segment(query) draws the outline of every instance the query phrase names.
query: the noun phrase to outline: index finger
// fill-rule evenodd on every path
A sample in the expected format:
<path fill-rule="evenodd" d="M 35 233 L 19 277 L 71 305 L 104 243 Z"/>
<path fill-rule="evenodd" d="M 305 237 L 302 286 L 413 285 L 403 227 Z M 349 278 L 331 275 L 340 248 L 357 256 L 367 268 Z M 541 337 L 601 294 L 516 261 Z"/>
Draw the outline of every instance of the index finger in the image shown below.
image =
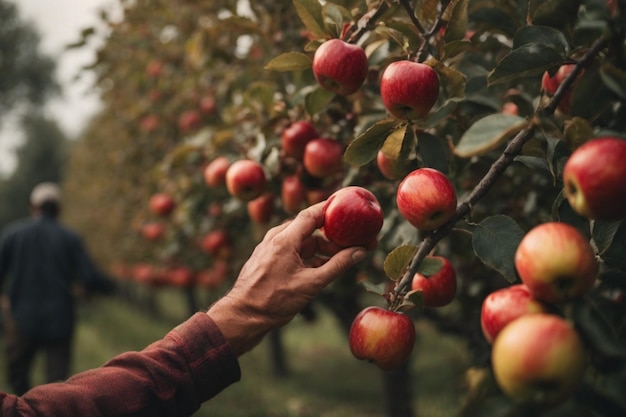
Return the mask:
<path fill-rule="evenodd" d="M 322 227 L 324 222 L 323 215 L 324 201 L 313 205 L 299 212 L 297 216 L 288 225 L 282 232 L 287 234 L 286 239 L 295 245 L 300 245 L 304 239 L 312 235 L 315 230 Z"/>

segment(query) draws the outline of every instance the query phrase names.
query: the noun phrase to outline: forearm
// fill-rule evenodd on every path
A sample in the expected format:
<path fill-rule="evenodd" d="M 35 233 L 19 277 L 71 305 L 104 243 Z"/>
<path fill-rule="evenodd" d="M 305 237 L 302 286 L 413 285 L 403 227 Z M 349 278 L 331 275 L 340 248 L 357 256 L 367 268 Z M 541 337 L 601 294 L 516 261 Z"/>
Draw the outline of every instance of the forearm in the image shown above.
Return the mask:
<path fill-rule="evenodd" d="M 188 416 L 197 410 L 201 404 L 240 378 L 239 365 L 228 344 L 207 315 L 199 313 L 161 339 L 140 352 L 129 352 L 118 356 L 99 368 L 77 374 L 63 383 L 48 384 L 36 387 L 20 398 L 0 393 L 0 415 L 8 417 L 19 416 L 48 416 L 52 415 L 75 416 L 176 416 Z"/>

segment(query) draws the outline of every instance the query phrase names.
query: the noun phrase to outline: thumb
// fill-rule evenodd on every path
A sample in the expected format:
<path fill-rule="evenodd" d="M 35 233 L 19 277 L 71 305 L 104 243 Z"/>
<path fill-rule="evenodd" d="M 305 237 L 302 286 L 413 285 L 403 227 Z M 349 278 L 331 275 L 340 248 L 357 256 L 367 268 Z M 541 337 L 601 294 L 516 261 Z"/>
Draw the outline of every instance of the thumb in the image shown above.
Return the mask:
<path fill-rule="evenodd" d="M 316 269 L 316 274 L 323 282 L 324 287 L 329 284 L 334 280 L 348 271 L 353 266 L 364 259 L 366 256 L 366 252 L 364 248 L 360 247 L 349 247 L 341 250 Z"/>

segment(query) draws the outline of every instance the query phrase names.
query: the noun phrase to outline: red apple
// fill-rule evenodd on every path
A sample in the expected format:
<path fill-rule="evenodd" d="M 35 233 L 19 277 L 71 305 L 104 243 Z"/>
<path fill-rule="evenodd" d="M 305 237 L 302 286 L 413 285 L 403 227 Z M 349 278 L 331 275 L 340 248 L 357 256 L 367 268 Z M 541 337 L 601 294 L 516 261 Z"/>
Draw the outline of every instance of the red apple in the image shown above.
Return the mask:
<path fill-rule="evenodd" d="M 149 222 L 141 225 L 141 234 L 147 239 L 152 241 L 156 241 L 162 238 L 165 232 L 165 227 L 162 223 L 156 222 Z"/>
<path fill-rule="evenodd" d="M 346 247 L 353 246 L 376 247 L 377 236 L 381 229 L 384 221 L 382 208 L 374 194 L 367 189 L 357 186 L 349 186 L 341 189 L 332 194 L 326 201 L 323 211 L 324 213 L 323 234 L 331 241 L 340 246 Z"/>
<path fill-rule="evenodd" d="M 561 84 L 573 70 L 575 68 L 575 64 L 567 64 L 560 66 L 556 73 L 551 77 L 548 71 L 543 73 L 541 84 L 542 89 L 550 95 L 554 95 Z M 576 81 L 567 93 L 563 97 L 557 108 L 564 113 L 568 113 L 571 105 L 572 93 L 574 86 L 575 88 Z"/>
<path fill-rule="evenodd" d="M 398 119 L 409 120 L 422 119 L 427 115 L 437 101 L 439 94 L 439 79 L 435 70 L 426 64 L 405 60 L 390 63 L 385 69 L 381 77 L 380 92 L 383 103 L 389 112 Z"/>
<path fill-rule="evenodd" d="M 281 140 L 282 148 L 286 155 L 297 159 L 298 160 L 302 160 L 306 144 L 311 140 L 319 137 L 316 129 L 311 122 L 300 120 L 302 121 L 296 121 L 284 129 L 281 134 Z"/>
<path fill-rule="evenodd" d="M 626 219 L 626 163 L 626 140 L 608 136 L 592 139 L 576 149 L 568 159 L 563 170 L 564 191 L 570 205 L 577 213 L 590 219 L 605 220 L 619 220 Z"/>
<path fill-rule="evenodd" d="M 428 258 L 441 260 L 442 264 L 441 268 L 434 274 L 430 276 L 425 276 L 417 272 L 413 278 L 411 289 L 415 291 L 421 291 L 425 307 L 440 307 L 448 305 L 453 301 L 456 295 L 457 286 L 456 273 L 451 263 L 447 258 L 440 256 L 429 256 Z"/>
<path fill-rule="evenodd" d="M 219 156 L 211 161 L 205 168 L 203 173 L 205 182 L 209 187 L 214 188 L 223 187 L 226 183 L 226 172 L 230 166 L 230 162 L 228 158 L 224 156 Z"/>
<path fill-rule="evenodd" d="M 157 193 L 152 195 L 149 201 L 149 208 L 151 212 L 157 215 L 162 216 L 166 216 L 170 214 L 174 209 L 176 205 L 174 200 L 169 194 L 165 193 Z"/>
<path fill-rule="evenodd" d="M 547 305 L 533 298 L 527 286 L 523 284 L 516 284 L 491 292 L 483 301 L 480 316 L 482 332 L 489 343 L 493 343 L 500 331 L 508 324 L 514 320 L 526 314 L 545 313 L 549 313 L 550 309 Z"/>
<path fill-rule="evenodd" d="M 218 229 L 207 232 L 202 238 L 200 244 L 203 251 L 220 259 L 228 259 L 232 253 L 232 242 L 230 237 L 226 230 L 221 229 Z"/>
<path fill-rule="evenodd" d="M 200 99 L 199 105 L 201 112 L 205 113 L 206 114 L 211 114 L 215 113 L 216 109 L 216 102 L 215 97 L 211 96 L 205 96 Z"/>
<path fill-rule="evenodd" d="M 188 267 L 184 266 L 178 266 L 167 269 L 165 272 L 166 281 L 171 285 L 182 287 L 186 287 L 190 286 L 194 283 L 195 279 L 195 274 L 193 270 Z"/>
<path fill-rule="evenodd" d="M 343 169 L 343 155 L 344 147 L 341 142 L 330 138 L 317 138 L 310 141 L 306 144 L 303 156 L 303 165 L 306 171 L 312 176 L 320 178 L 327 177 L 340 171 Z"/>
<path fill-rule="evenodd" d="M 450 180 L 440 171 L 430 168 L 419 168 L 408 174 L 399 185 L 396 196 L 397 209 L 407 221 L 420 230 L 428 231 L 436 229 L 445 223 L 454 215 L 457 204 L 456 192 Z"/>
<path fill-rule="evenodd" d="M 523 283 L 526 284 L 534 298 L 549 303 L 558 303 L 584 295 L 594 284 L 598 270 L 594 252 L 587 238 L 582 235 L 576 228 L 566 223 L 554 222 L 547 222 L 534 227 L 521 240 L 515 254 L 514 260 L 516 269 Z"/>
<path fill-rule="evenodd" d="M 230 165 L 226 173 L 226 186 L 229 193 L 233 196 L 243 201 L 250 201 L 260 196 L 267 188 L 268 182 L 264 168 L 260 163 L 253 160 L 244 159 L 236 161 Z"/>
<path fill-rule="evenodd" d="M 495 340 L 492 351 L 492 365 L 495 378 L 502 391 L 515 402 L 528 405 L 550 406 L 558 404 L 569 397 L 578 387 L 582 379 L 586 365 L 586 355 L 582 340 L 572 325 L 562 318 L 554 315 L 540 313 L 525 315 L 513 321 L 504 328 Z"/>
<path fill-rule="evenodd" d="M 160 123 L 159 117 L 156 115 L 147 115 L 140 120 L 140 130 L 145 133 L 149 133 L 152 132 L 157 129 Z"/>
<path fill-rule="evenodd" d="M 394 180 L 404 177 L 411 170 L 409 163 L 403 164 L 397 160 L 387 155 L 381 150 L 377 154 L 377 165 L 379 169 L 383 176 L 389 179 Z"/>
<path fill-rule="evenodd" d="M 284 178 L 281 184 L 281 198 L 283 209 L 286 213 L 291 214 L 299 212 L 304 206 L 306 202 L 306 190 L 304 185 L 297 175 L 292 175 Z"/>
<path fill-rule="evenodd" d="M 247 212 L 251 220 L 256 223 L 261 224 L 265 224 L 269 223 L 271 219 L 274 212 L 274 208 L 275 196 L 272 192 L 266 192 L 260 196 L 255 199 L 248 202 L 247 205 Z"/>
<path fill-rule="evenodd" d="M 340 95 L 349 95 L 355 93 L 361 86 L 367 77 L 368 71 L 368 60 L 364 50 L 360 46 L 348 43 L 339 39 L 330 39 L 321 44 L 317 49 L 314 55 L 312 65 L 313 74 L 318 82 L 323 88 Z"/>
<path fill-rule="evenodd" d="M 505 102 L 502 107 L 501 112 L 501 113 L 505 114 L 514 115 L 519 115 L 519 109 L 517 105 L 513 102 Z"/>
<path fill-rule="evenodd" d="M 397 368 L 407 361 L 413 350 L 416 337 L 415 327 L 410 317 L 400 312 L 391 311 L 380 307 L 370 306 L 361 311 L 354 319 L 349 334 L 349 344 L 352 354 L 358 359 L 371 361 L 383 370 L 392 370 Z"/>
<path fill-rule="evenodd" d="M 195 110 L 189 110 L 182 113 L 179 117 L 178 122 L 178 126 L 181 131 L 186 133 L 196 129 L 200 126 L 201 122 L 201 117 L 199 112 Z"/>

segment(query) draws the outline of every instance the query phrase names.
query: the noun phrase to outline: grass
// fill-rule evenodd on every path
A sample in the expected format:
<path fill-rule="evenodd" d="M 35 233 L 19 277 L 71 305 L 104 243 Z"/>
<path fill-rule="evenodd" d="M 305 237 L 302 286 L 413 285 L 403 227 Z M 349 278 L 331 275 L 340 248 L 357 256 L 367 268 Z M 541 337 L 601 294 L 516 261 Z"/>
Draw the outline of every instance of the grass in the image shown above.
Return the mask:
<path fill-rule="evenodd" d="M 346 338 L 330 314 L 321 309 L 318 319 L 311 323 L 297 318 L 281 331 L 286 352 L 289 374 L 284 377 L 273 376 L 270 355 L 270 345 L 267 339 L 252 351 L 240 358 L 242 379 L 202 406 L 194 416 L 265 417 L 385 417 L 381 372 L 375 366 L 354 359 L 349 351 Z M 139 350 L 162 336 L 185 316 L 185 303 L 180 294 L 162 290 L 158 295 L 158 306 L 168 314 L 158 319 L 122 299 L 99 299 L 80 306 L 75 348 L 74 372 L 97 367 L 116 354 L 130 350 Z M 467 354 L 458 340 L 437 333 L 425 323 L 418 322 L 419 339 L 411 361 L 414 414 L 420 417 L 454 416 L 460 407 L 463 393 L 463 374 L 468 362 Z M 33 377 L 33 383 L 42 383 L 42 361 L 40 357 L 36 362 Z M 0 390 L 7 391 L 3 354 L 0 358 Z"/>

